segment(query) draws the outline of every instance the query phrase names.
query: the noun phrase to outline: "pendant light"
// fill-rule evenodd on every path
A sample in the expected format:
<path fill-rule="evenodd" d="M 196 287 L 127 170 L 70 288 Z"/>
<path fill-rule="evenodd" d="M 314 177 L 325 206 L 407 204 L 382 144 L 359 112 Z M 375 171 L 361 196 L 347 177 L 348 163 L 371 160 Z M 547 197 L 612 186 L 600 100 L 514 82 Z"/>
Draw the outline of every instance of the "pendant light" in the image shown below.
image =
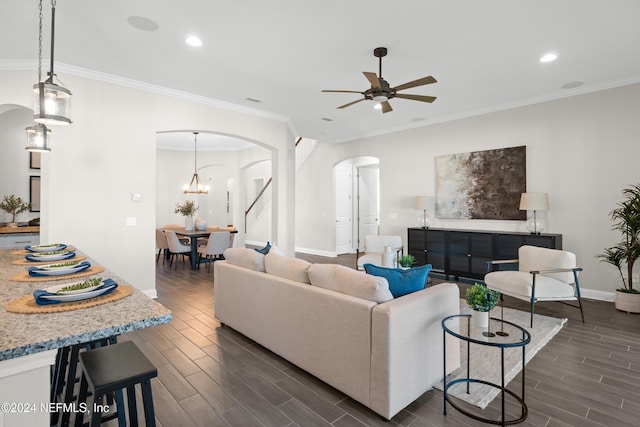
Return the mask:
<path fill-rule="evenodd" d="M 32 87 L 35 93 L 34 106 L 34 120 L 45 125 L 68 125 L 72 123 L 69 117 L 71 92 L 63 86 L 59 85 L 54 82 L 54 49 L 55 21 L 55 12 L 56 0 L 51 0 L 52 7 L 51 12 L 51 39 L 50 62 L 50 71 L 47 73 L 48 77 L 45 81 L 41 81 L 42 75 L 42 25 L 43 21 L 42 4 L 42 0 L 40 0 L 39 6 L 40 10 L 39 17 L 39 47 L 38 82 Z"/>
<path fill-rule="evenodd" d="M 27 146 L 24 148 L 28 151 L 35 152 L 47 152 L 52 150 L 49 146 L 49 143 L 51 139 L 51 130 L 41 123 L 37 123 L 34 125 L 26 128 L 27 142 Z"/>
<path fill-rule="evenodd" d="M 207 194 L 210 189 L 208 185 L 202 185 L 199 176 L 197 172 L 197 136 L 199 132 L 194 131 L 194 173 L 189 184 L 185 184 L 183 192 L 186 194 L 188 193 L 193 194 Z"/>

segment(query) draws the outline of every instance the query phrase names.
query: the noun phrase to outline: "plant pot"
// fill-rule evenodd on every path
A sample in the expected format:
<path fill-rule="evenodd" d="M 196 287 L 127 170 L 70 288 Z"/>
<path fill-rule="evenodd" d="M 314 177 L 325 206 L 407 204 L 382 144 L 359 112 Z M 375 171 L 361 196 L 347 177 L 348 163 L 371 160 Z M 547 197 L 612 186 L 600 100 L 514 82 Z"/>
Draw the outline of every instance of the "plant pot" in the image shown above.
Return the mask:
<path fill-rule="evenodd" d="M 630 293 L 626 292 L 616 291 L 615 296 L 615 308 L 621 311 L 624 311 L 630 313 L 640 313 L 640 293 Z"/>
<path fill-rule="evenodd" d="M 483 328 L 487 328 L 489 323 L 489 312 L 483 312 L 472 310 L 471 321 L 471 325 L 472 327 Z"/>

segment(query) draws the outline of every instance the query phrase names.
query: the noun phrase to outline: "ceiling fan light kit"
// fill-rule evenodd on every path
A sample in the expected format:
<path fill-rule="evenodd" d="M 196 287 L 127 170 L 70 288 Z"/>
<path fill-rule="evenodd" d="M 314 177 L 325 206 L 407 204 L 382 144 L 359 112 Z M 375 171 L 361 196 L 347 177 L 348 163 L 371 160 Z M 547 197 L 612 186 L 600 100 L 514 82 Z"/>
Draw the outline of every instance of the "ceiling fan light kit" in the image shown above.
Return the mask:
<path fill-rule="evenodd" d="M 387 55 L 388 51 L 385 47 L 374 48 L 373 55 L 379 59 L 379 71 L 378 75 L 372 72 L 362 72 L 372 86 L 363 92 L 359 91 L 341 90 L 322 90 L 322 92 L 349 93 L 358 93 L 364 96 L 362 98 L 337 107 L 339 109 L 345 108 L 365 100 L 371 100 L 379 103 L 383 114 L 393 110 L 388 101 L 393 98 L 399 98 L 431 103 L 437 98 L 430 96 L 406 94 L 401 94 L 397 91 L 425 85 L 438 82 L 431 76 L 424 77 L 392 88 L 382 76 L 382 58 Z"/>

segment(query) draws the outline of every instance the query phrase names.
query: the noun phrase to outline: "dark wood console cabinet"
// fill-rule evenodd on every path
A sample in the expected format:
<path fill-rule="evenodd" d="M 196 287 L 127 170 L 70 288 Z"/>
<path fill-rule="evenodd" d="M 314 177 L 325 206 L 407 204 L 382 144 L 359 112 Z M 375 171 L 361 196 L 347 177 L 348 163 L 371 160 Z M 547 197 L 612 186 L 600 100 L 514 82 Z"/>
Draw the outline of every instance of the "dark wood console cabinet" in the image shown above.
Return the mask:
<path fill-rule="evenodd" d="M 529 233 L 485 231 L 426 228 L 409 228 L 407 241 L 408 253 L 415 257 L 417 265 L 432 264 L 433 271 L 450 276 L 461 277 L 473 279 L 482 279 L 487 271 L 487 262 L 493 260 L 516 259 L 518 255 L 518 248 L 523 245 L 529 245 L 557 249 L 562 249 L 562 234 L 545 234 L 533 235 Z"/>

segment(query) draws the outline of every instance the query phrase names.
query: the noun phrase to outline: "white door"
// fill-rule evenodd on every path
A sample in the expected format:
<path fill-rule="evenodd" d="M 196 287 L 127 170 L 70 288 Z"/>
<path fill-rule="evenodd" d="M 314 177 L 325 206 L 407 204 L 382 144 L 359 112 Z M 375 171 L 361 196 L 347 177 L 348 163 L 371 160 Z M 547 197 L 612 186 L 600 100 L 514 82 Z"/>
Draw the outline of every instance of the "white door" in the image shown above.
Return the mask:
<path fill-rule="evenodd" d="M 364 237 L 369 234 L 379 235 L 379 170 L 377 166 L 374 167 L 359 167 L 358 169 L 358 245 L 360 250 L 364 250 Z"/>
<path fill-rule="evenodd" d="M 341 163 L 335 167 L 335 183 L 336 205 L 336 254 L 343 254 L 351 252 L 353 248 L 352 241 L 353 229 L 352 214 L 353 210 L 352 203 L 352 186 L 352 168 L 351 164 Z"/>

